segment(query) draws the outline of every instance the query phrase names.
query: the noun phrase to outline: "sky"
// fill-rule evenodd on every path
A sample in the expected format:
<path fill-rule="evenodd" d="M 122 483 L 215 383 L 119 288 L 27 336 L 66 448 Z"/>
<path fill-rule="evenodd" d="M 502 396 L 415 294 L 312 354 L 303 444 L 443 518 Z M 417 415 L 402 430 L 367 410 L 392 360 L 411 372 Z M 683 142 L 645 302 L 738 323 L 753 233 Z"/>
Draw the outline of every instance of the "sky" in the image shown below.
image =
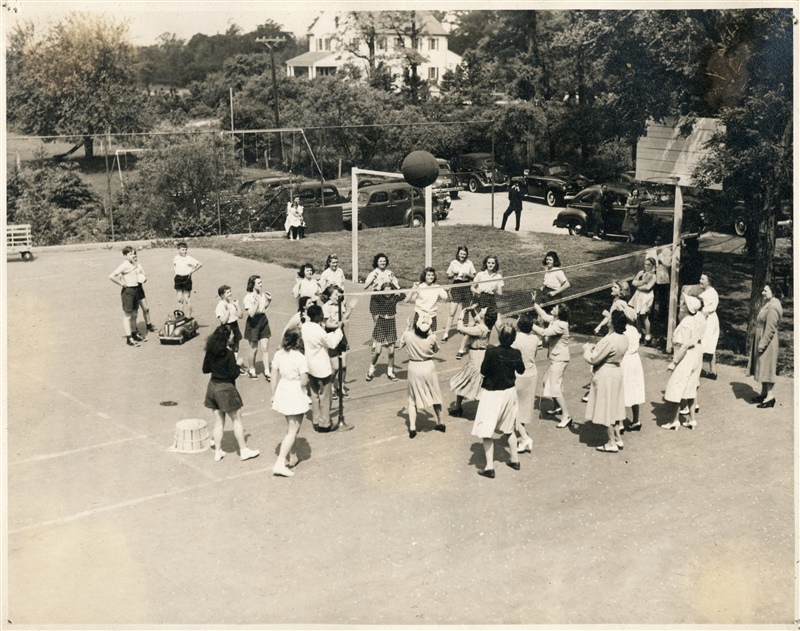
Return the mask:
<path fill-rule="evenodd" d="M 212 1 L 182 0 L 81 0 L 2 0 L 8 8 L 4 12 L 3 20 L 8 28 L 21 19 L 29 19 L 43 27 L 50 21 L 58 22 L 72 11 L 96 12 L 105 13 L 119 20 L 128 20 L 132 42 L 137 45 L 153 45 L 162 33 L 174 33 L 181 39 L 189 40 L 196 33 L 211 35 L 226 32 L 233 23 L 240 26 L 244 32 L 249 32 L 268 20 L 272 20 L 291 32 L 302 36 L 323 7 L 346 6 L 342 3 L 305 0 L 224 0 Z M 347 2 L 347 8 L 360 5 L 367 9 L 368 3 Z"/>

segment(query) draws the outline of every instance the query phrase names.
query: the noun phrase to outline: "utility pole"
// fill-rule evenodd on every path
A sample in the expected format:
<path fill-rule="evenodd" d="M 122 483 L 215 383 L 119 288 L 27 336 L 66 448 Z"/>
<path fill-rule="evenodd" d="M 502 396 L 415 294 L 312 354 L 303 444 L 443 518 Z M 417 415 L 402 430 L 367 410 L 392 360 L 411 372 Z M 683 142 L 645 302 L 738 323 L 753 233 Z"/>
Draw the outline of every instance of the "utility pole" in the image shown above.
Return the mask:
<path fill-rule="evenodd" d="M 283 36 L 278 38 L 257 38 L 256 42 L 265 44 L 268 48 L 270 52 L 271 60 L 272 79 L 274 103 L 275 125 L 275 129 L 280 129 L 279 106 L 276 75 L 274 53 L 275 46 L 286 41 Z M 283 164 L 284 156 L 282 136 L 279 131 L 280 155 L 280 159 Z"/>

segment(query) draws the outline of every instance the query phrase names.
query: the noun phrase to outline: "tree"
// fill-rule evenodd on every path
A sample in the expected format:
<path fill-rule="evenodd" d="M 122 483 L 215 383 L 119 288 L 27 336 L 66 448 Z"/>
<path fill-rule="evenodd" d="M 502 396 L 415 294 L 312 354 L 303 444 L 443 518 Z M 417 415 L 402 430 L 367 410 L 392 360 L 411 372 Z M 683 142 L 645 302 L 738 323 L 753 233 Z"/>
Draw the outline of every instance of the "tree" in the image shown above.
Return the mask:
<path fill-rule="evenodd" d="M 148 129 L 152 121 L 148 113 L 145 94 L 136 87 L 134 73 L 135 50 L 128 40 L 127 25 L 101 15 L 72 13 L 62 22 L 52 27 L 43 41 L 36 39 L 32 25 L 27 25 L 18 29 L 10 39 L 7 85 L 7 110 L 10 124 L 29 134 L 74 136 L 82 139 L 87 158 L 93 157 L 94 136 L 108 133 L 140 132 Z"/>
<path fill-rule="evenodd" d="M 139 180 L 128 187 L 124 200 L 129 214 L 138 215 L 142 224 L 151 226 L 156 236 L 166 237 L 211 234 L 217 233 L 217 193 L 234 186 L 240 179 L 240 168 L 226 139 L 221 138 L 218 134 L 182 134 L 157 136 L 151 139 L 138 163 Z"/>
<path fill-rule="evenodd" d="M 61 165 L 55 165 L 41 158 L 30 166 L 14 171 L 9 179 L 8 196 L 8 210 L 7 219 L 14 222 L 31 224 L 34 245 L 42 246 L 76 242 L 86 242 L 106 240 L 109 230 L 109 224 L 103 217 L 102 203 L 83 181 L 74 169 Z"/>
<path fill-rule="evenodd" d="M 782 200 L 789 196 L 793 177 L 792 160 L 793 98 L 792 38 L 793 32 L 792 11 L 787 9 L 762 9 L 756 10 L 719 12 L 717 28 L 719 35 L 716 53 L 709 58 L 707 68 L 714 73 L 717 90 L 711 90 L 712 102 L 719 105 L 719 116 L 726 130 L 715 135 L 711 141 L 712 153 L 699 167 L 696 174 L 701 182 L 722 181 L 723 187 L 737 199 L 743 199 L 748 213 L 747 248 L 753 257 L 753 282 L 751 288 L 748 340 L 760 305 L 760 293 L 764 285 L 772 281 L 777 217 Z"/>

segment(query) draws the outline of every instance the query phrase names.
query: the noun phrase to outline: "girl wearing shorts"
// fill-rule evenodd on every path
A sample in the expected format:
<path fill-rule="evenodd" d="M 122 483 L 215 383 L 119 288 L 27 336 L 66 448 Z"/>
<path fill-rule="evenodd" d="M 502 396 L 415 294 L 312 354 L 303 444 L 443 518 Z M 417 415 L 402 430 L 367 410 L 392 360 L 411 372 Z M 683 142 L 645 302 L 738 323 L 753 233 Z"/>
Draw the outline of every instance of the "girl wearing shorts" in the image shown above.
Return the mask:
<path fill-rule="evenodd" d="M 241 461 L 259 456 L 259 451 L 247 448 L 241 417 L 242 400 L 236 388 L 235 382 L 240 373 L 232 347 L 233 341 L 233 331 L 227 325 L 220 325 L 207 339 L 202 370 L 204 374 L 211 374 L 205 397 L 204 405 L 213 411 L 215 418 L 213 433 L 215 449 L 215 461 L 219 461 L 226 455 L 222 450 L 222 444 L 225 416 L 232 418 L 234 435 L 238 444 Z"/>
<path fill-rule="evenodd" d="M 231 287 L 227 285 L 223 285 L 218 288 L 218 293 L 220 300 L 215 310 L 215 314 L 221 325 L 226 325 L 230 327 L 234 335 L 232 347 L 234 351 L 241 373 L 246 372 L 241 367 L 242 361 L 239 356 L 239 346 L 242 336 L 238 322 L 243 316 L 242 312 L 239 306 L 238 300 L 233 299 Z"/>
<path fill-rule="evenodd" d="M 244 298 L 243 305 L 247 314 L 244 337 L 250 345 L 251 352 L 250 357 L 250 368 L 247 375 L 252 379 L 257 379 L 256 366 L 256 358 L 259 347 L 262 352 L 265 378 L 270 382 L 271 378 L 269 371 L 269 342 L 271 335 L 269 321 L 265 312 L 271 301 L 271 295 L 263 289 L 263 281 L 259 275 L 253 275 L 248 279 L 247 288 L 247 293 Z"/>

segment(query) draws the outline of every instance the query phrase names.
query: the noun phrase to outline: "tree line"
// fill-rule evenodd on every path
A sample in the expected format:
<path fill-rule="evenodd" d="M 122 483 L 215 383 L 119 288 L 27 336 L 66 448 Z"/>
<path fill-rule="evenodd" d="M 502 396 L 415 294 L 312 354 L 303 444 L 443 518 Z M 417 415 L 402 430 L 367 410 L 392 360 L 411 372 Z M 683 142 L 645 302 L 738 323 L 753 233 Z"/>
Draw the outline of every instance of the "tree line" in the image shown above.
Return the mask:
<path fill-rule="evenodd" d="M 531 163 L 566 159 L 597 180 L 633 167 L 636 143 L 648 120 L 676 116 L 720 118 L 727 130 L 713 139 L 713 153 L 696 172 L 700 182 L 722 181 L 728 200 L 743 200 L 748 211 L 750 250 L 756 258 L 756 286 L 770 276 L 778 207 L 790 193 L 792 145 L 792 14 L 790 9 L 673 10 L 453 11 L 435 15 L 451 27 L 450 48 L 463 56 L 463 64 L 444 75 L 438 91 L 415 73 L 422 58 L 413 38 L 425 37 L 425 17 L 416 12 L 350 13 L 341 21 L 345 42 L 374 44 L 377 31 L 388 24 L 409 43 L 399 53 L 402 70 L 397 78 L 374 55 L 367 65 L 342 67 L 336 76 L 307 80 L 285 77 L 285 61 L 308 48 L 270 20 L 249 34 L 234 26 L 218 36 L 196 35 L 186 42 L 166 33 L 153 47 L 132 47 L 125 26 L 108 17 L 75 13 L 43 35 L 25 24 L 9 35 L 7 57 L 7 108 L 10 130 L 28 134 L 73 136 L 90 159 L 98 135 L 180 129 L 186 121 L 200 117 L 217 118 L 224 129 L 230 128 L 230 90 L 234 93 L 233 124 L 237 130 L 272 127 L 276 95 L 280 104 L 281 126 L 304 128 L 317 160 L 300 150 L 290 167 L 317 177 L 334 177 L 341 165 L 393 169 L 410 150 L 423 148 L 446 158 L 467 151 L 495 150 L 498 160 L 516 174 Z M 130 231 L 169 237 L 188 226 L 210 225 L 217 211 L 219 187 L 235 187 L 241 160 L 259 162 L 273 149 L 267 137 L 248 143 L 177 136 L 143 140 L 139 169 L 157 174 L 175 171 L 174 177 L 140 178 L 125 194 L 105 204 L 87 203 L 78 227 L 95 217 L 100 232 L 108 228 L 108 213 L 130 218 Z M 40 160 L 9 176 L 9 213 L 36 223 L 35 187 L 66 185 L 64 177 L 33 175 L 39 169 L 64 169 Z M 287 40 L 276 50 L 277 85 L 272 85 L 268 55 L 256 38 L 283 37 Z M 157 203 L 164 218 L 152 225 L 137 221 L 143 214 L 130 210 Z M 176 161 L 175 155 L 195 155 L 213 150 L 206 160 Z M 54 236 L 69 239 L 69 221 Z M 48 231 L 39 227 L 33 232 L 43 239 Z M 213 161 L 214 177 L 204 171 Z M 234 204 L 229 212 L 246 212 Z M 212 181 L 217 191 L 203 190 Z"/>

